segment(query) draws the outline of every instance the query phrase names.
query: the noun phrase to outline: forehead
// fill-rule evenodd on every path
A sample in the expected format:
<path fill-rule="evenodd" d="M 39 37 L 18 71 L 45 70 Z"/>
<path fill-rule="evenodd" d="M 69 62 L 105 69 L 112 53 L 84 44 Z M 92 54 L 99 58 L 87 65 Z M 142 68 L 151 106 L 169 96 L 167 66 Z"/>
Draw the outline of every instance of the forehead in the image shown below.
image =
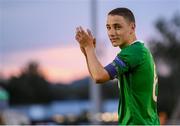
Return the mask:
<path fill-rule="evenodd" d="M 109 25 L 118 24 L 122 24 L 126 23 L 126 19 L 125 21 L 124 17 L 117 15 L 108 15 L 107 18 L 107 22 L 105 22 Z"/>

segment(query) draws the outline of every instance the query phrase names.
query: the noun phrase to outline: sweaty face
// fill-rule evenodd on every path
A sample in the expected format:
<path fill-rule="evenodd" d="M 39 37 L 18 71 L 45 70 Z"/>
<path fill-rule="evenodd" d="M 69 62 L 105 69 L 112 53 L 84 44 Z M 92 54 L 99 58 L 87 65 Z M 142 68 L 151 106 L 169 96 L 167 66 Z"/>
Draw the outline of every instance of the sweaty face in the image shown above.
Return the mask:
<path fill-rule="evenodd" d="M 106 23 L 107 31 L 108 35 L 113 46 L 115 47 L 120 46 L 118 47 L 122 47 L 128 44 L 134 29 L 133 28 L 133 24 L 128 22 L 124 17 L 117 15 L 108 15 L 107 20 L 107 25 Z"/>

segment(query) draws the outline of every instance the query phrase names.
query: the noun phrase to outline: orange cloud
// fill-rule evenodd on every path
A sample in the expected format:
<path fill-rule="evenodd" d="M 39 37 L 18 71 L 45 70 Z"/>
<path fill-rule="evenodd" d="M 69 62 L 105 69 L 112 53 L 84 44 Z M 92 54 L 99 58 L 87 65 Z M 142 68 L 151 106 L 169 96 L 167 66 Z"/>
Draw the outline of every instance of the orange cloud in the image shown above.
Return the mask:
<path fill-rule="evenodd" d="M 20 69 L 21 69 L 30 61 L 36 61 L 40 64 L 41 68 L 44 72 L 49 81 L 54 82 L 63 82 L 67 83 L 73 81 L 73 80 L 82 78 L 88 75 L 88 72 L 86 66 L 85 60 L 79 49 L 79 47 L 75 46 L 66 46 L 62 47 L 57 47 L 45 49 L 34 50 L 10 54 L 6 57 L 4 62 L 7 63 L 3 65 L 3 75 L 7 78 L 12 75 L 16 75 L 20 73 Z"/>
<path fill-rule="evenodd" d="M 57 82 L 61 82 L 68 83 L 74 80 L 82 78 L 89 75 L 87 68 L 85 59 L 78 46 L 71 45 L 73 46 L 69 46 L 53 47 L 44 49 L 32 50 L 28 50 L 26 51 L 9 54 L 5 57 L 4 58 L 4 63 L 2 69 L 3 67 L 1 74 L 5 77 L 3 78 L 8 78 L 13 75 L 18 75 L 26 64 L 31 61 L 35 61 L 39 63 L 44 75 L 46 76 L 48 80 L 55 83 Z M 117 49 L 113 48 L 103 48 L 103 50 L 105 54 L 100 60 L 103 65 L 105 65 L 112 61 L 116 55 L 119 50 L 117 47 Z"/>

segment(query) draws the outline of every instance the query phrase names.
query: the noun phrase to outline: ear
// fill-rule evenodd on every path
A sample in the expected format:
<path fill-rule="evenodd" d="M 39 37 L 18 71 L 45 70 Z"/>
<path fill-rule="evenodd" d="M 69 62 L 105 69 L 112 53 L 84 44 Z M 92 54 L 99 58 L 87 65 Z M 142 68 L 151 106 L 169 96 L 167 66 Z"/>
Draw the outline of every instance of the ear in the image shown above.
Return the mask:
<path fill-rule="evenodd" d="M 130 23 L 131 30 L 130 34 L 134 33 L 135 31 L 136 26 L 135 23 L 131 22 L 133 23 Z"/>

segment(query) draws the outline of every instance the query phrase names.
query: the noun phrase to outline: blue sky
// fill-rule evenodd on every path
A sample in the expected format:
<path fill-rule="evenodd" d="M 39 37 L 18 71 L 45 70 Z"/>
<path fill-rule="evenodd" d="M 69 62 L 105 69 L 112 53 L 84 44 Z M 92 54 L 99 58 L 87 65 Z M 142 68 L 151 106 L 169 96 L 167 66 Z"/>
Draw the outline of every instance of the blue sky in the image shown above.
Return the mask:
<path fill-rule="evenodd" d="M 65 54 L 70 53 L 64 49 L 77 48 L 78 51 L 78 45 L 74 38 L 75 28 L 80 25 L 86 28 L 91 28 L 90 4 L 90 0 L 0 0 L 0 53 L 1 59 L 0 66 L 1 66 L 0 70 L 6 72 L 7 67 L 10 72 L 11 65 L 13 69 L 18 68 L 31 59 L 23 57 L 29 57 L 33 58 L 35 54 L 33 52 L 41 50 L 56 48 L 56 49 L 63 50 Z M 154 28 L 154 24 L 157 19 L 163 17 L 167 19 L 171 18 L 175 12 L 180 11 L 180 0 L 97 0 L 97 29 L 97 43 L 99 43 L 99 47 L 103 47 L 106 51 L 104 55 L 105 63 L 110 62 L 116 54 L 117 49 L 112 48 L 107 35 L 105 26 L 107 13 L 112 9 L 118 7 L 125 7 L 129 8 L 133 11 L 136 18 L 137 26 L 137 37 L 142 40 L 147 41 L 153 36 L 157 36 L 157 32 Z M 61 61 L 65 61 L 62 63 L 70 62 L 74 62 L 70 60 L 71 56 L 64 59 L 60 57 L 55 64 L 61 63 Z M 48 66 L 46 62 L 53 59 L 39 60 L 38 58 L 34 58 L 46 66 Z M 73 52 L 72 56 L 76 54 L 81 52 Z M 78 56 L 77 56 L 77 58 L 83 58 Z M 29 54 L 33 54 L 31 57 Z M 54 64 L 50 64 L 53 66 Z"/>
<path fill-rule="evenodd" d="M 3 15 L 2 16 L 2 29 L 3 49 L 4 52 L 23 50 L 30 49 L 35 47 L 38 48 L 42 48 L 52 46 L 60 45 L 70 43 L 74 40 L 74 33 L 75 25 L 77 26 L 79 23 L 84 24 L 88 24 L 89 17 L 88 16 L 88 2 L 83 2 L 82 0 L 78 2 L 67 0 L 29 0 L 11 0 L 13 1 L 8 0 L 4 0 L 4 2 L 0 2 L 3 4 L 2 11 Z M 77 19 L 85 19 L 84 21 L 80 21 Z M 81 9 L 86 10 L 81 13 Z M 75 5 L 78 8 L 74 8 Z"/>
<path fill-rule="evenodd" d="M 90 0 L 1 0 L 1 37 L 3 50 L 1 50 L 1 53 L 10 52 L 29 49 L 36 47 L 37 48 L 42 48 L 52 46 L 68 44 L 73 44 L 74 38 L 74 30 L 76 26 L 81 25 L 85 27 L 90 27 Z M 139 38 L 146 39 L 152 35 L 153 29 L 153 24 L 157 18 L 161 17 L 170 18 L 174 12 L 180 10 L 180 4 L 179 0 L 135 0 L 137 1 L 131 0 L 97 0 L 98 2 L 98 38 L 103 39 L 107 39 L 106 31 L 105 27 L 106 19 L 106 14 L 112 9 L 118 7 L 127 7 L 131 9 L 134 13 L 136 17 L 137 23 L 137 34 Z"/>

